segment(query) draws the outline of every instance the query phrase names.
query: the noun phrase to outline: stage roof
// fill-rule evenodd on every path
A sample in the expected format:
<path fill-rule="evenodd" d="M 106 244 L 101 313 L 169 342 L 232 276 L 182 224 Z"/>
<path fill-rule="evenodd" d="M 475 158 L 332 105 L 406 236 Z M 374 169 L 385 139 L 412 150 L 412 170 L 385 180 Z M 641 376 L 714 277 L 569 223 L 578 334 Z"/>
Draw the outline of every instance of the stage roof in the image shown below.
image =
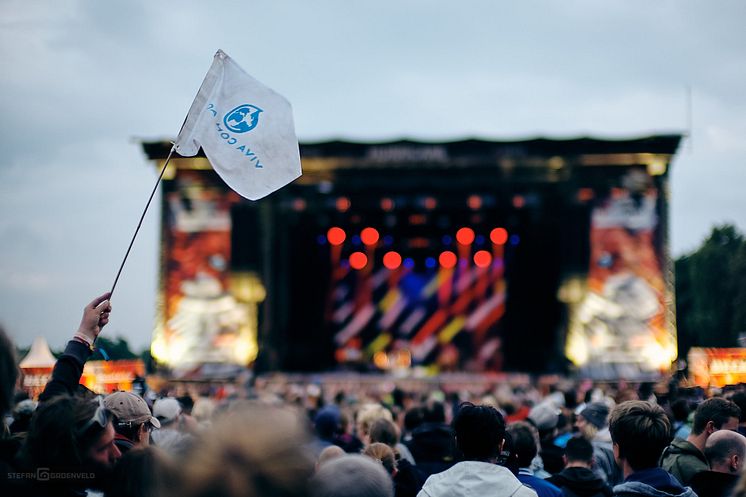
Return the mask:
<path fill-rule="evenodd" d="M 632 154 L 651 154 L 672 156 L 677 150 L 682 138 L 682 134 L 664 134 L 630 138 L 607 139 L 592 137 L 582 137 L 565 139 L 535 138 L 520 140 L 497 140 L 469 139 L 449 141 L 425 141 L 405 139 L 385 141 L 357 141 L 335 140 L 315 142 L 304 142 L 300 144 L 301 157 L 305 159 L 338 158 L 355 159 L 357 165 L 362 160 L 368 162 L 441 162 L 480 157 L 484 159 L 489 158 L 554 157 Z M 142 141 L 143 149 L 150 160 L 166 159 L 172 143 L 163 141 Z"/>

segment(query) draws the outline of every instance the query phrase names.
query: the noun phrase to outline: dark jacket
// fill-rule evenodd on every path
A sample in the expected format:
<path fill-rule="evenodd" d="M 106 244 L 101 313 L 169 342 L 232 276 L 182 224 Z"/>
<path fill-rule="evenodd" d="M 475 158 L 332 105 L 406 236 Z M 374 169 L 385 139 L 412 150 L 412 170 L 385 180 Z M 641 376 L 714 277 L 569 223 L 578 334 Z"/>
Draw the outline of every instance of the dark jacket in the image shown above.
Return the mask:
<path fill-rule="evenodd" d="M 661 456 L 659 466 L 673 475 L 684 485 L 689 485 L 695 474 L 701 471 L 706 471 L 710 469 L 708 462 L 704 454 L 695 446 L 689 441 L 678 439 L 674 439 L 670 445 L 664 450 Z"/>
<path fill-rule="evenodd" d="M 590 469 L 582 467 L 571 467 L 563 470 L 559 473 L 547 479 L 548 481 L 561 489 L 564 497 L 611 497 L 612 493 L 612 488 L 598 475 Z"/>
<path fill-rule="evenodd" d="M 424 479 L 415 466 L 405 459 L 399 459 L 397 463 L 398 470 L 395 476 L 393 477 L 395 493 L 395 497 L 415 497 L 422 487 L 424 483 Z"/>
<path fill-rule="evenodd" d="M 698 497 L 726 497 L 730 496 L 738 481 L 739 475 L 707 470 L 696 473 L 692 479 L 691 483 L 691 487 Z"/>
<path fill-rule="evenodd" d="M 453 431 L 448 425 L 437 423 L 424 423 L 412 432 L 412 439 L 406 444 L 417 464 L 417 468 L 423 474 L 425 479 L 430 475 L 444 471 L 454 465 L 457 461 L 457 453 Z"/>
<path fill-rule="evenodd" d="M 680 482 L 671 474 L 660 468 L 656 467 L 639 471 L 632 474 L 625 479 L 624 482 L 614 487 L 613 492 L 614 497 L 697 497 L 691 488 L 682 486 Z"/>
<path fill-rule="evenodd" d="M 58 358 L 53 370 L 51 379 L 46 385 L 44 390 L 39 397 L 39 402 L 44 402 L 57 395 L 63 394 L 74 395 L 78 387 L 85 363 L 92 354 L 91 350 L 83 344 L 75 340 L 68 341 L 68 343 L 62 355 Z"/>
<path fill-rule="evenodd" d="M 0 495 L 17 495 L 22 493 L 21 491 L 24 487 L 25 482 L 21 479 L 16 477 L 18 470 L 15 458 L 20 449 L 22 441 L 19 437 L 6 437 L 0 438 Z"/>
<path fill-rule="evenodd" d="M 18 474 L 24 475 L 15 482 L 18 486 L 6 495 L 42 497 L 83 497 L 88 493 L 85 489 L 91 481 L 71 479 L 52 479 L 46 480 L 40 476 L 45 471 L 49 474 L 50 470 L 46 468 L 35 468 L 29 461 L 21 460 L 20 454 L 14 461 Z M 51 378 L 40 395 L 39 402 L 43 403 L 61 394 L 74 395 L 78 389 L 79 382 L 82 375 L 84 364 L 92 353 L 88 347 L 78 341 L 70 340 L 67 345 L 64 352 L 58 359 L 53 369 Z M 73 472 L 84 472 L 78 468 L 73 468 Z M 37 475 L 32 477 L 27 475 Z"/>
<path fill-rule="evenodd" d="M 564 467 L 564 462 L 563 458 L 564 452 L 564 448 L 559 447 L 553 443 L 553 440 L 542 440 L 540 447 L 540 455 L 543 462 L 543 469 L 552 475 L 559 473 Z"/>

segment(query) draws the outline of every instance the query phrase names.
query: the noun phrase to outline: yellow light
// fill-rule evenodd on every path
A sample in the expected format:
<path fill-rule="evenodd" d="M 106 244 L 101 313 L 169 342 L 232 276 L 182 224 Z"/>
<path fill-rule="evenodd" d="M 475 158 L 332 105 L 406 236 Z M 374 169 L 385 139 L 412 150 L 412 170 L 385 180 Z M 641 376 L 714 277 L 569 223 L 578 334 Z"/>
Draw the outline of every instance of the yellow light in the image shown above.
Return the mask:
<path fill-rule="evenodd" d="M 549 159 L 548 164 L 550 168 L 554 170 L 558 170 L 563 168 L 565 164 L 565 160 L 562 157 L 558 156 L 554 156 Z"/>
<path fill-rule="evenodd" d="M 665 159 L 659 156 L 655 156 L 649 160 L 647 164 L 647 171 L 649 175 L 654 176 L 659 176 L 665 174 L 667 167 L 667 163 Z"/>
<path fill-rule="evenodd" d="M 383 351 L 379 351 L 374 354 L 373 359 L 374 364 L 380 369 L 388 369 L 389 365 L 389 359 L 387 354 Z"/>
<path fill-rule="evenodd" d="M 576 304 L 582 301 L 586 294 L 587 283 L 585 279 L 580 277 L 572 277 L 565 280 L 560 287 L 558 291 L 558 299 L 562 302 L 570 304 Z"/>
<path fill-rule="evenodd" d="M 383 351 L 383 349 L 391 343 L 392 337 L 389 333 L 383 333 L 377 337 L 368 345 L 367 349 L 368 353 L 377 353 Z"/>
<path fill-rule="evenodd" d="M 242 333 L 241 338 L 237 342 L 234 349 L 235 355 L 236 364 L 248 364 L 254 361 L 258 353 L 258 346 L 255 337 L 248 333 Z"/>
<path fill-rule="evenodd" d="M 466 319 L 462 316 L 457 316 L 447 325 L 441 331 L 438 336 L 438 341 L 443 344 L 448 343 L 453 339 L 453 337 L 461 331 L 465 323 Z"/>
<path fill-rule="evenodd" d="M 260 278 L 254 272 L 233 272 L 230 276 L 230 286 L 231 294 L 238 300 L 244 302 L 262 302 L 266 297 L 266 290 Z"/>

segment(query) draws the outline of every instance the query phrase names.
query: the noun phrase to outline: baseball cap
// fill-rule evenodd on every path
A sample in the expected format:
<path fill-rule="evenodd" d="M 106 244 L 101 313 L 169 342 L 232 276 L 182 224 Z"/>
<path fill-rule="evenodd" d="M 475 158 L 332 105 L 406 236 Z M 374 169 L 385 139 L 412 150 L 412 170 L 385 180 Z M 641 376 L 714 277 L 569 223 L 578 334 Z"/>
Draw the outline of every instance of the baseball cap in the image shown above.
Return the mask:
<path fill-rule="evenodd" d="M 535 406 L 529 411 L 528 418 L 536 427 L 538 430 L 542 431 L 556 428 L 558 423 L 560 410 L 548 402 L 544 402 Z"/>
<path fill-rule="evenodd" d="M 131 392 L 121 391 L 108 395 L 104 400 L 105 407 L 116 417 L 119 423 L 138 424 L 148 422 L 155 428 L 160 428 L 160 422 L 151 413 L 145 401 L 139 396 Z"/>
<path fill-rule="evenodd" d="M 587 405 L 579 414 L 581 416 L 587 421 L 596 427 L 601 429 L 608 425 L 607 421 L 609 413 L 609 407 L 605 404 L 601 402 L 595 402 Z"/>
<path fill-rule="evenodd" d="M 175 420 L 177 416 L 181 413 L 181 407 L 177 399 L 171 397 L 167 397 L 156 400 L 153 407 L 153 415 L 157 417 L 161 421 L 165 423 L 169 423 Z"/>

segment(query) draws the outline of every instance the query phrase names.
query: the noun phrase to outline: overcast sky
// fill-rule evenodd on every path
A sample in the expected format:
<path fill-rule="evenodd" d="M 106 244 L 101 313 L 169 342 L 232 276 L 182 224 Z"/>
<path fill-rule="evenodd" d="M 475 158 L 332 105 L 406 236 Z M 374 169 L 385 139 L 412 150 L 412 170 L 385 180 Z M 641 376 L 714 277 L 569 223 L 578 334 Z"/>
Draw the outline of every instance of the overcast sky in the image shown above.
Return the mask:
<path fill-rule="evenodd" d="M 685 87 L 693 88 L 693 139 L 681 147 L 671 170 L 671 237 L 674 256 L 696 248 L 714 225 L 730 221 L 746 232 L 746 1 L 503 1 L 379 0 L 371 2 L 345 0 L 185 1 L 0 1 L 0 322 L 19 345 L 28 346 L 35 336 L 44 334 L 54 349 L 61 347 L 77 326 L 84 304 L 109 288 L 157 174 L 139 146 L 139 139 L 174 138 L 217 48 L 222 48 L 253 76 L 287 97 L 293 103 L 298 137 L 306 141 L 336 138 L 375 140 L 407 137 L 430 140 L 595 136 L 617 138 L 686 131 Z M 116 291 L 109 335 L 124 335 L 137 350 L 149 344 L 156 295 L 159 210 L 153 207 L 147 217 Z"/>

